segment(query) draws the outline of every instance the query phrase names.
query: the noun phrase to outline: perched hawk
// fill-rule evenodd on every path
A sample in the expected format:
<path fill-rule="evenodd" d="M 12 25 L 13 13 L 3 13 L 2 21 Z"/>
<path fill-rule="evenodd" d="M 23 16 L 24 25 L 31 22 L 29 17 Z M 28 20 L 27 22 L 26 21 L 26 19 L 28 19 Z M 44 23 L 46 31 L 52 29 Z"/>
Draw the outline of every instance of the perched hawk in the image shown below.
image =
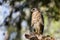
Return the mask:
<path fill-rule="evenodd" d="M 40 11 L 36 8 L 34 8 L 30 11 L 32 12 L 32 16 L 31 23 L 32 31 L 38 34 L 43 34 L 44 26 L 44 21 L 43 16 Z"/>

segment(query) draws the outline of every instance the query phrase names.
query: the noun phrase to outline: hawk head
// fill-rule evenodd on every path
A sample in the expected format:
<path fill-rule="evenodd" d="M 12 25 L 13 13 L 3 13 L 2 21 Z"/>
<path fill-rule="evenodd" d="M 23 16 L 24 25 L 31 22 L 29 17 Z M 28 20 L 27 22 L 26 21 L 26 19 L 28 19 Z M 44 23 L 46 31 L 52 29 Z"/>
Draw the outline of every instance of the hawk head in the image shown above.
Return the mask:
<path fill-rule="evenodd" d="M 38 12 L 39 11 L 38 8 L 32 8 L 31 10 L 32 14 L 34 12 Z"/>

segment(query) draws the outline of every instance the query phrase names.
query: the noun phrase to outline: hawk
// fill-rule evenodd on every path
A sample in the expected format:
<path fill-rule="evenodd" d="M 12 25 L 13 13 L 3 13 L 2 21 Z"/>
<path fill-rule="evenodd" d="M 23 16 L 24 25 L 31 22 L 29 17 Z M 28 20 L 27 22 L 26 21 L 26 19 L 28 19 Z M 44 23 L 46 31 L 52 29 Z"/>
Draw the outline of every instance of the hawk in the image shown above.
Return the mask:
<path fill-rule="evenodd" d="M 33 8 L 32 10 L 31 8 L 32 16 L 31 22 L 32 32 L 35 32 L 37 34 L 43 34 L 44 26 L 44 21 L 43 16 L 39 10 L 37 9 L 39 8 Z"/>

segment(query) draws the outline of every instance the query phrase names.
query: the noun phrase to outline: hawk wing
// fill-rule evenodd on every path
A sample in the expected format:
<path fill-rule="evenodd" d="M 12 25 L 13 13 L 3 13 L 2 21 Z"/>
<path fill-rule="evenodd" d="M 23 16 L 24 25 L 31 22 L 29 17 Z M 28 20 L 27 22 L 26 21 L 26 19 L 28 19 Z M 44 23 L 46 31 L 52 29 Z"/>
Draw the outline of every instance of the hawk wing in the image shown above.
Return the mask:
<path fill-rule="evenodd" d="M 41 34 L 43 34 L 44 28 L 44 19 L 42 13 L 41 15 L 41 19 L 40 28 Z"/>

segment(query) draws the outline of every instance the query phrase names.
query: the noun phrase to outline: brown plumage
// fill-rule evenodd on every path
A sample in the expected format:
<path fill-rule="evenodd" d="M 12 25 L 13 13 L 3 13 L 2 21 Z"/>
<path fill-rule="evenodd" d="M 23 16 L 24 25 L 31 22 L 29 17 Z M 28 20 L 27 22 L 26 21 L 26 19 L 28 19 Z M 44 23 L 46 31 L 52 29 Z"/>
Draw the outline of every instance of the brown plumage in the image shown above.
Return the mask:
<path fill-rule="evenodd" d="M 32 14 L 32 18 L 31 22 L 32 32 L 34 30 L 35 33 L 39 34 L 43 34 L 44 24 L 44 22 L 43 17 L 41 13 L 37 8 L 34 8 L 31 10 Z"/>

